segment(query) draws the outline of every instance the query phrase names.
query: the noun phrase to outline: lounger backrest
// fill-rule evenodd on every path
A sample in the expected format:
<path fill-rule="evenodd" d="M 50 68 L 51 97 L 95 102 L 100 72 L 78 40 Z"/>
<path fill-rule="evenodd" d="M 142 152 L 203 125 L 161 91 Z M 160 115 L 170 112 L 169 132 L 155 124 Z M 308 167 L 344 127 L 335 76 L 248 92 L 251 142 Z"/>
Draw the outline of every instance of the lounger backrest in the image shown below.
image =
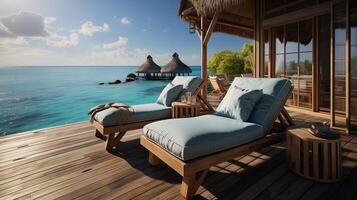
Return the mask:
<path fill-rule="evenodd" d="M 215 91 L 224 92 L 225 90 L 220 81 L 217 77 L 210 77 L 209 80 L 212 86 Z"/>
<path fill-rule="evenodd" d="M 194 93 L 201 83 L 201 78 L 200 78 L 196 76 L 177 76 L 172 80 L 171 84 L 172 83 L 175 85 L 179 85 L 179 84 L 183 85 L 185 92 L 189 92 Z"/>
<path fill-rule="evenodd" d="M 235 86 L 242 88 L 251 90 L 256 89 L 263 89 L 263 96 L 255 106 L 253 111 L 249 117 L 248 122 L 256 123 L 264 127 L 264 131 L 267 132 L 269 131 L 274 120 L 281 110 L 284 103 L 289 94 L 292 87 L 292 84 L 290 80 L 281 78 L 237 78 L 233 82 L 230 89 Z"/>

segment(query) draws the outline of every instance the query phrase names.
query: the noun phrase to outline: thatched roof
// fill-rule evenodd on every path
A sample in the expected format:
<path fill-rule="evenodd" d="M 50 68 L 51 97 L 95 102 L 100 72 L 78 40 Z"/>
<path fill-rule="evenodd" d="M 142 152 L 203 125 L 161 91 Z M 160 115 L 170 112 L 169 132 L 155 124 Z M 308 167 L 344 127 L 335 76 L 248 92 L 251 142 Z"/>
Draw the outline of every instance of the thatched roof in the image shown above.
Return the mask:
<path fill-rule="evenodd" d="M 139 73 L 159 73 L 161 69 L 161 67 L 155 63 L 150 55 L 148 55 L 147 58 L 146 62 L 144 63 L 140 66 L 138 68 L 136 72 Z"/>
<path fill-rule="evenodd" d="M 215 12 L 219 12 L 220 14 L 216 25 L 214 31 L 217 32 L 221 32 L 240 36 L 249 38 L 253 38 L 254 14 L 254 1 L 250 0 L 181 0 L 179 9 L 178 13 L 184 20 L 193 25 L 198 29 L 200 29 L 201 25 L 200 17 L 203 16 L 209 21 L 212 19 Z"/>
<path fill-rule="evenodd" d="M 192 72 L 191 68 L 190 68 L 179 59 L 179 55 L 176 53 L 174 53 L 170 62 L 163 67 L 161 69 L 161 73 L 190 73 Z"/>
<path fill-rule="evenodd" d="M 206 16 L 214 14 L 214 12 L 218 11 L 220 12 L 229 7 L 235 6 L 243 3 L 248 0 L 190 0 L 194 7 L 200 15 Z"/>

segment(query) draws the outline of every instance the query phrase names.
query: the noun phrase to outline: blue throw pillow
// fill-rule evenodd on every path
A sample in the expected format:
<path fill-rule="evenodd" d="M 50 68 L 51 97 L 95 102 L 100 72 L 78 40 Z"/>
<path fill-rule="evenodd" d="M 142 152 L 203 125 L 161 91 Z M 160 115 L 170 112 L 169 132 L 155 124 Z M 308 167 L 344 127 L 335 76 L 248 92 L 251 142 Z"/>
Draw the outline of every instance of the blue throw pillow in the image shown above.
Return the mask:
<path fill-rule="evenodd" d="M 177 100 L 179 96 L 183 89 L 183 86 L 181 85 L 175 85 L 171 83 L 169 83 L 163 90 L 157 100 L 157 103 L 163 105 L 167 106 L 171 106 L 171 103 Z"/>
<path fill-rule="evenodd" d="M 254 109 L 255 104 L 259 101 L 263 94 L 262 90 L 253 90 L 243 89 L 236 86 L 234 86 L 234 87 L 230 89 L 222 101 L 219 105 L 216 111 L 217 111 L 216 114 L 221 116 L 228 117 L 230 118 L 239 120 L 244 122 L 247 121 L 251 113 Z"/>

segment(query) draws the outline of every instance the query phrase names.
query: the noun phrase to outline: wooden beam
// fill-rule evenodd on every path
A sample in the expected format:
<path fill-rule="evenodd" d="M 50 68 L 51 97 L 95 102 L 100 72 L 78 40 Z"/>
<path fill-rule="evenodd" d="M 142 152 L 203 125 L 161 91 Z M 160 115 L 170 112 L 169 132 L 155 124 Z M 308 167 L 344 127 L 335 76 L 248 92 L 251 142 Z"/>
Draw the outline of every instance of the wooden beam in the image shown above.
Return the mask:
<path fill-rule="evenodd" d="M 233 24 L 226 22 L 221 21 L 217 21 L 217 24 L 220 25 L 226 26 L 239 29 L 250 31 L 254 31 L 254 28 L 252 27 L 250 27 L 238 24 Z"/>
<path fill-rule="evenodd" d="M 263 37 L 262 18 L 262 8 L 260 3 L 259 5 L 259 0 L 256 0 L 255 8 L 254 35 L 254 77 L 261 77 L 263 76 L 263 72 L 264 62 L 263 64 L 264 58 L 264 42 Z"/>
<path fill-rule="evenodd" d="M 262 26 L 265 27 L 269 27 L 283 25 L 293 22 L 300 21 L 306 19 L 308 19 L 314 16 L 317 16 L 325 14 L 330 13 L 330 6 L 331 2 L 324 2 L 326 3 L 321 3 L 317 5 L 302 9 L 275 17 L 273 17 L 269 19 L 263 21 Z"/>
<path fill-rule="evenodd" d="M 207 45 L 212 34 L 216 25 L 219 15 L 219 12 L 215 12 L 215 13 L 211 21 L 204 38 L 203 40 L 203 44 L 206 45 Z"/>
<path fill-rule="evenodd" d="M 204 38 L 206 37 L 207 29 L 207 23 L 206 19 L 207 18 L 201 17 L 201 77 L 205 84 L 204 85 L 202 91 L 202 97 L 205 99 L 207 99 L 207 79 L 208 75 L 207 68 L 207 45 L 204 44 Z"/>
<path fill-rule="evenodd" d="M 197 30 L 196 31 L 197 35 L 200 39 L 201 41 L 202 39 L 201 31 Z"/>
<path fill-rule="evenodd" d="M 240 24 L 232 23 L 225 21 L 224 21 L 217 19 L 216 25 L 220 25 L 229 27 L 234 28 L 250 31 L 254 31 L 254 28 L 252 27 L 247 26 Z M 200 19 L 200 18 L 195 16 L 191 16 L 187 15 L 188 16 L 183 16 L 187 21 L 191 20 L 195 21 L 199 21 Z M 206 21 L 209 22 L 213 19 L 211 19 L 207 18 Z"/>

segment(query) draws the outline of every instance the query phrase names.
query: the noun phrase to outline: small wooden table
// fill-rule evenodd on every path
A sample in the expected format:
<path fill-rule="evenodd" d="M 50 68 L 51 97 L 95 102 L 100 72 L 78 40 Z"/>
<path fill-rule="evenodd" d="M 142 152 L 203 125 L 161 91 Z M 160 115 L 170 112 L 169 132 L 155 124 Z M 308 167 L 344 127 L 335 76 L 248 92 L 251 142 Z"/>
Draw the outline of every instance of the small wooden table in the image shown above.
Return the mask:
<path fill-rule="evenodd" d="M 198 116 L 200 111 L 200 107 L 201 107 L 199 103 L 191 104 L 179 102 L 173 102 L 172 105 L 172 118 L 180 118 L 193 117 Z"/>
<path fill-rule="evenodd" d="M 307 128 L 295 128 L 287 131 L 288 163 L 291 170 L 299 175 L 309 179 L 321 182 L 334 182 L 338 181 L 341 175 L 341 159 L 340 138 L 334 139 L 325 139 L 317 137 L 313 135 L 309 132 Z"/>

